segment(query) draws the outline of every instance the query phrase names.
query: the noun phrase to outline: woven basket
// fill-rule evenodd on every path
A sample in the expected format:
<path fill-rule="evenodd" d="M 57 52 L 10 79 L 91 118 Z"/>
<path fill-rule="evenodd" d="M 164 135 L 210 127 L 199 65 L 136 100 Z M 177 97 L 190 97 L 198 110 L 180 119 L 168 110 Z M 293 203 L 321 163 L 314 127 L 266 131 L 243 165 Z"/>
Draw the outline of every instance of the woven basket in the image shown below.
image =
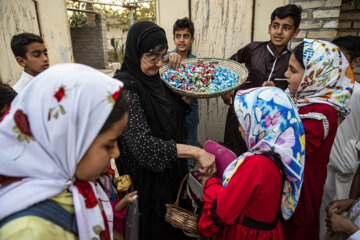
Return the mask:
<path fill-rule="evenodd" d="M 189 176 L 190 173 L 187 173 L 182 181 L 180 185 L 175 203 L 176 204 L 165 204 L 166 206 L 166 210 L 165 221 L 166 221 L 176 228 L 179 228 L 191 234 L 198 235 L 199 235 L 198 229 L 197 226 L 197 214 L 194 213 L 179 207 L 178 206 L 179 200 L 181 193 L 182 188 L 185 181 Z"/>
<path fill-rule="evenodd" d="M 234 90 L 238 87 L 245 82 L 248 76 L 248 71 L 244 64 L 240 64 L 237 62 L 232 60 L 219 58 L 190 58 L 192 59 L 181 60 L 181 64 L 191 63 L 189 64 L 212 64 L 216 66 L 221 66 L 235 72 L 239 77 L 237 84 L 229 88 L 225 89 L 221 91 L 211 92 L 196 92 L 188 91 L 181 89 L 175 87 L 170 84 L 164 79 L 161 78 L 167 86 L 174 92 L 180 95 L 195 98 L 210 98 L 220 96 L 230 92 Z M 160 77 L 162 73 L 166 72 L 169 67 L 169 63 L 168 63 L 159 69 Z"/>

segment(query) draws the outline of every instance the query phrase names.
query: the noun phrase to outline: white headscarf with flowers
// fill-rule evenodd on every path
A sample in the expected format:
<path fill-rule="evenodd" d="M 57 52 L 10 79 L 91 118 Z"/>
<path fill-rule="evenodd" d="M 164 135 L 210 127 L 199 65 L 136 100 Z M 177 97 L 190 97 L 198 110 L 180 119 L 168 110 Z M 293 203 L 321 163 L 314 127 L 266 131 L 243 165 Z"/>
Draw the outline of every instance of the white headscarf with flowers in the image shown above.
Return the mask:
<path fill-rule="evenodd" d="M 355 81 L 353 72 L 345 56 L 336 45 L 326 41 L 313 39 L 304 39 L 304 43 L 303 60 L 305 68 L 305 71 L 297 92 L 292 97 L 296 105 L 300 107 L 316 103 L 322 103 L 330 105 L 334 107 L 336 111 L 343 115 L 347 115 L 349 112 L 348 104 L 349 104 Z"/>
<path fill-rule="evenodd" d="M 101 188 L 92 182 L 77 181 L 74 177 L 77 165 L 93 142 L 111 112 L 123 85 L 120 81 L 115 80 L 100 72 L 84 65 L 68 63 L 56 65 L 36 76 L 13 101 L 7 115 L 3 117 L 0 128 L 0 220 L 18 211 L 23 210 L 32 205 L 55 196 L 67 188 L 72 192 L 75 211 L 80 239 L 104 239 L 112 239 L 112 227 L 113 215 L 111 206 L 107 197 Z"/>

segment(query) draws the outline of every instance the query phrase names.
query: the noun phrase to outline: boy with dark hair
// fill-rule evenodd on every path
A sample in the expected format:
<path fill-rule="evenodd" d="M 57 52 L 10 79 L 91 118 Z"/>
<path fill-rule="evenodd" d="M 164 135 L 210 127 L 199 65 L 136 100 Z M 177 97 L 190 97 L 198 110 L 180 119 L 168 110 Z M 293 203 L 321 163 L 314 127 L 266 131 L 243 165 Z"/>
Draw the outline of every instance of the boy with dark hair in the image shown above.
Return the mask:
<path fill-rule="evenodd" d="M 287 48 L 287 45 L 291 39 L 296 37 L 300 31 L 299 27 L 301 19 L 301 8 L 295 5 L 290 4 L 274 10 L 271 16 L 271 22 L 268 28 L 268 32 L 270 36 L 270 41 L 264 42 L 253 42 L 238 50 L 230 59 L 240 63 L 244 63 L 249 71 L 248 79 L 242 86 L 234 91 L 241 89 L 246 89 L 254 87 L 267 86 L 276 86 L 284 90 L 286 89 L 288 84 L 284 75 L 288 67 L 288 64 L 291 53 Z M 224 141 L 224 145 L 233 151 L 238 156 L 248 150 L 238 130 L 239 124 L 233 108 L 232 101 L 234 97 L 234 93 L 221 96 L 225 104 L 230 105 L 228 112 L 226 123 Z"/>
<path fill-rule="evenodd" d="M 325 183 L 320 216 L 320 238 L 326 235 L 325 218 L 326 217 L 325 206 L 334 200 L 351 198 L 356 199 L 359 197 L 360 189 L 354 189 L 351 183 L 354 175 L 359 165 L 358 152 L 355 145 L 360 142 L 360 121 L 357 119 L 360 114 L 360 83 L 355 82 L 355 84 L 349 106 L 351 110 L 350 114 L 345 119 L 339 126 L 332 147 L 327 168 L 327 178 Z M 347 36 L 334 39 L 332 42 L 337 45 L 344 54 L 352 68 L 360 67 L 360 37 L 352 36 Z M 360 182 L 360 175 L 355 175 L 354 180 Z"/>
<path fill-rule="evenodd" d="M 333 40 L 332 42 L 337 45 L 344 54 L 350 64 L 351 67 L 354 68 L 358 66 L 360 66 L 360 37 L 358 36 L 343 36 L 345 37 L 340 37 Z"/>
<path fill-rule="evenodd" d="M 31 33 L 21 33 L 12 37 L 11 44 L 11 48 L 19 65 L 24 68 L 21 78 L 19 80 L 13 87 L 16 92 L 20 92 L 31 80 L 35 76 L 49 67 L 49 60 L 47 50 L 44 43 L 43 39 L 39 36 Z"/>
<path fill-rule="evenodd" d="M 17 94 L 16 93 L 8 84 L 2 83 L 0 81 L 0 123 L 2 118 L 2 117 L 7 110 L 10 104 Z"/>
<path fill-rule="evenodd" d="M 197 57 L 191 53 L 191 48 L 194 41 L 194 25 L 192 21 L 186 17 L 176 21 L 173 27 L 173 40 L 176 47 L 173 51 L 169 53 L 169 61 L 171 66 L 178 67 L 182 59 L 193 58 Z M 194 146 L 198 146 L 197 139 L 197 130 L 199 121 L 198 110 L 198 102 L 195 98 L 190 101 L 190 111 L 186 117 L 187 135 L 187 144 Z M 189 170 L 193 169 L 195 165 L 195 159 L 188 159 L 187 164 Z"/>
<path fill-rule="evenodd" d="M 173 39 L 176 46 L 176 51 L 182 58 L 183 59 L 195 57 L 195 56 L 191 54 L 191 47 L 194 41 L 194 26 L 192 21 L 185 17 L 185 18 L 181 19 L 178 19 L 175 23 L 173 27 Z"/>
<path fill-rule="evenodd" d="M 186 17 L 185 18 L 179 19 L 177 20 L 173 26 L 173 39 L 176 49 L 170 52 L 169 53 L 169 59 L 170 65 L 174 67 L 178 67 L 180 64 L 181 59 L 194 58 L 197 56 L 192 55 L 191 50 L 192 45 L 195 39 L 194 38 L 194 26 L 192 21 Z"/>

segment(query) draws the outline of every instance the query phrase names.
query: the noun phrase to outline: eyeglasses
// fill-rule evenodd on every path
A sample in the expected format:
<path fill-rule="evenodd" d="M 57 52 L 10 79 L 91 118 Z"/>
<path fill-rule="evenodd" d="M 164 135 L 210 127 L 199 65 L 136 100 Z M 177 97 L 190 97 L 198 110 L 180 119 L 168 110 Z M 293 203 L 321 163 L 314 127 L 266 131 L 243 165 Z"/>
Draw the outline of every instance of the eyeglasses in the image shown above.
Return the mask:
<path fill-rule="evenodd" d="M 155 64 L 156 64 L 161 60 L 163 63 L 168 61 L 168 54 L 165 54 L 165 55 L 161 57 L 157 57 L 157 55 L 151 54 L 144 54 L 145 59 L 150 63 Z"/>

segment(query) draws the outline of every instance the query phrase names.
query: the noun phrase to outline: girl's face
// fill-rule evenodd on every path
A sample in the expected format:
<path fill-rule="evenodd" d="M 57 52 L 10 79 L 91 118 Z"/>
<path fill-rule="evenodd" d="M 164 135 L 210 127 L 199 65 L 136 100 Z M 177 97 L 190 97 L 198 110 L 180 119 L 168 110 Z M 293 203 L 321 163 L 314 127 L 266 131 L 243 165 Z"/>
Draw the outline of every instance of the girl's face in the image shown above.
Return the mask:
<path fill-rule="evenodd" d="M 286 72 L 285 73 L 285 77 L 286 77 L 289 84 L 288 85 L 288 89 L 289 89 L 291 94 L 295 94 L 297 91 L 303 77 L 305 69 L 302 66 L 295 57 L 294 53 L 293 55 L 292 53 L 289 62 L 289 66 Z"/>
<path fill-rule="evenodd" d="M 117 139 L 123 131 L 127 123 L 128 119 L 128 113 L 125 113 L 121 120 L 114 123 L 111 128 L 104 132 L 99 134 L 94 140 L 85 154 L 78 164 L 76 169 L 75 176 L 79 179 L 85 181 L 95 181 L 102 174 L 106 172 L 109 163 L 112 158 L 117 158 L 120 154 L 117 143 Z"/>
<path fill-rule="evenodd" d="M 167 49 L 163 49 L 163 50 L 158 53 L 160 54 L 154 54 L 144 53 L 141 58 L 140 61 L 140 66 L 141 70 L 145 75 L 149 76 L 153 76 L 157 74 L 159 70 L 163 65 L 163 58 L 167 51 Z"/>

